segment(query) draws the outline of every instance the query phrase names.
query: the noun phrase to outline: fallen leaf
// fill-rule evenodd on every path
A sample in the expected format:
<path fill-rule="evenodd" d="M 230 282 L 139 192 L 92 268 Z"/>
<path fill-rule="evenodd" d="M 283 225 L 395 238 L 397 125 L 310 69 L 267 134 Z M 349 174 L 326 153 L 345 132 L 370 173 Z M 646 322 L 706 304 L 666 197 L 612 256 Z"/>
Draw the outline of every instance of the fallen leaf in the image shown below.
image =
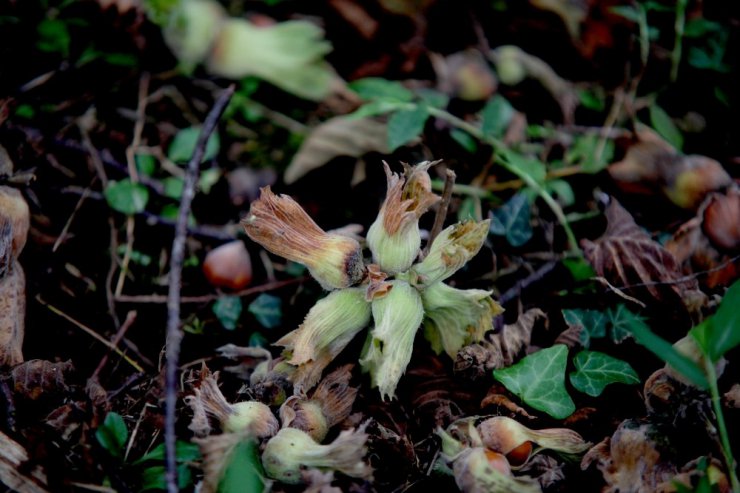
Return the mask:
<path fill-rule="evenodd" d="M 533 328 L 538 321 L 547 318 L 542 310 L 534 308 L 522 313 L 514 324 L 505 325 L 501 331 L 496 333 L 490 333 L 483 342 L 464 347 L 458 352 L 454 366 L 455 374 L 464 374 L 470 378 L 475 379 L 488 374 L 492 370 L 507 367 L 514 363 L 518 355 L 529 346 Z"/>
<path fill-rule="evenodd" d="M 638 287 L 644 287 L 650 295 L 658 301 L 668 301 L 672 293 L 684 300 L 699 288 L 696 279 L 685 278 L 672 254 L 661 245 L 655 241 L 635 223 L 634 218 L 613 198 L 605 212 L 608 223 L 605 233 L 594 241 L 582 240 L 582 246 L 586 257 L 599 275 L 605 278 L 619 289 L 625 291 Z"/>
<path fill-rule="evenodd" d="M 74 369 L 71 360 L 60 363 L 54 363 L 44 360 L 35 359 L 23 363 L 13 368 L 11 373 L 13 384 L 13 388 L 16 393 L 30 400 L 36 400 L 48 394 L 56 394 L 64 392 L 68 390 L 68 386 L 65 382 L 65 376 L 70 374 Z"/>
<path fill-rule="evenodd" d="M 317 126 L 305 140 L 284 173 L 284 180 L 286 184 L 291 184 L 313 170 L 322 167 L 335 157 L 348 156 L 357 158 L 368 152 L 375 151 L 387 154 L 389 150 L 387 139 L 387 124 L 368 118 L 353 118 L 345 116 L 339 116 L 331 119 Z"/>

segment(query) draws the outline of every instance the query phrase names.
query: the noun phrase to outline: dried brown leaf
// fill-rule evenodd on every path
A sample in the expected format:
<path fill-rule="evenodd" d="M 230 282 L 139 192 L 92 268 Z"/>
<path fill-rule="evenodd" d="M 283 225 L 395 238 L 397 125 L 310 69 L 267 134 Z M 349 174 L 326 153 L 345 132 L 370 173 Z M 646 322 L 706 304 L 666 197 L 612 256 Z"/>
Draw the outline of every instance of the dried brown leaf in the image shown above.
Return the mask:
<path fill-rule="evenodd" d="M 730 388 L 730 390 L 724 394 L 724 399 L 727 406 L 737 409 L 740 409 L 740 384 L 736 383 Z"/>
<path fill-rule="evenodd" d="M 699 288 L 695 279 L 684 277 L 675 258 L 668 250 L 654 240 L 636 224 L 633 217 L 613 198 L 605 212 L 608 223 L 606 231 L 601 237 L 593 241 L 587 240 L 582 241 L 585 256 L 599 275 L 605 278 L 619 289 L 627 291 L 635 287 L 645 287 L 650 295 L 658 301 L 668 301 L 673 294 L 684 300 Z"/>
<path fill-rule="evenodd" d="M 364 154 L 373 151 L 388 154 L 389 150 L 387 142 L 387 124 L 368 118 L 353 118 L 345 116 L 339 116 L 331 119 L 317 126 L 306 139 L 286 170 L 284 174 L 284 180 L 286 184 L 293 183 L 312 170 L 322 167 L 335 157 L 348 156 L 358 158 Z"/>
<path fill-rule="evenodd" d="M 54 363 L 44 360 L 37 359 L 28 361 L 17 366 L 12 370 L 11 374 L 14 391 L 18 394 L 28 399 L 35 400 L 48 394 L 57 394 L 67 391 L 68 387 L 65 382 L 65 376 L 69 375 L 74 369 L 72 362 L 68 361 L 60 363 Z"/>
<path fill-rule="evenodd" d="M 497 406 L 502 407 L 513 413 L 529 419 L 533 419 L 536 417 L 531 415 L 523 408 L 512 401 L 509 397 L 504 394 L 500 393 L 501 387 L 495 386 L 490 388 L 488 392 L 481 402 L 480 407 L 485 408 L 489 406 Z"/>
<path fill-rule="evenodd" d="M 473 379 L 489 374 L 491 370 L 507 367 L 514 363 L 518 355 L 529 346 L 533 327 L 541 319 L 547 319 L 546 314 L 541 309 L 534 308 L 522 313 L 514 324 L 505 325 L 501 332 L 489 334 L 483 342 L 464 347 L 458 352 L 454 367 L 455 374 L 464 374 Z"/>

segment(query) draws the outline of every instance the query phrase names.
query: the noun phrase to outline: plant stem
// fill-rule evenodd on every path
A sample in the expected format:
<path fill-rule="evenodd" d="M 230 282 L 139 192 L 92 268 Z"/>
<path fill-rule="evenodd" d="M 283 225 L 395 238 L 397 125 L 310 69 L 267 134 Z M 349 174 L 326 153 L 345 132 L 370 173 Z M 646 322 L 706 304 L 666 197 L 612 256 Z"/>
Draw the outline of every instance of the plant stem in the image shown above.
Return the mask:
<path fill-rule="evenodd" d="M 580 250 L 575 236 L 561 207 L 548 191 L 543 188 L 541 184 L 530 175 L 517 167 L 510 164 L 504 158 L 497 161 L 506 169 L 521 179 L 524 183 L 530 187 L 543 199 L 553 212 L 565 231 L 567 237 L 570 250 L 579 252 Z M 481 141 L 487 143 L 493 147 L 495 153 L 506 150 L 507 146 L 500 140 L 484 134 L 480 128 L 465 121 L 460 118 L 445 111 L 437 108 L 430 107 L 428 110 L 431 115 L 443 120 L 472 135 Z"/>
<path fill-rule="evenodd" d="M 670 77 L 672 82 L 675 82 L 677 78 L 680 62 L 682 55 L 682 42 L 684 33 L 686 13 L 687 0 L 678 0 L 676 6 L 676 17 L 674 27 L 675 31 L 674 46 L 671 55 L 671 73 Z"/>
<path fill-rule="evenodd" d="M 712 405 L 716 416 L 718 431 L 720 438 L 722 449 L 728 472 L 733 493 L 740 493 L 740 483 L 737 476 L 735 468 L 735 463 L 721 405 L 716 371 L 713 363 L 708 356 L 705 359 L 705 370 L 709 384 Z"/>

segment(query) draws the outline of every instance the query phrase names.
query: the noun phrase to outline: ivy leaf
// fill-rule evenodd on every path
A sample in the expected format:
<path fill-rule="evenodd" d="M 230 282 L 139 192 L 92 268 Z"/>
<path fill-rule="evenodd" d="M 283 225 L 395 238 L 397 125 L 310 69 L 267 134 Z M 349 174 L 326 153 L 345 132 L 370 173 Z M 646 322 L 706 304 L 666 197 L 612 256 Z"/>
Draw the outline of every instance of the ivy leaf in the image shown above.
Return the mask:
<path fill-rule="evenodd" d="M 409 103 L 385 99 L 378 99 L 380 100 L 375 100 L 363 105 L 345 117 L 349 119 L 358 120 L 367 117 L 375 116 L 384 114 L 401 109 Z"/>
<path fill-rule="evenodd" d="M 242 304 L 241 299 L 237 296 L 222 296 L 217 299 L 212 308 L 213 312 L 224 327 L 228 330 L 234 330 L 241 315 L 242 311 Z"/>
<path fill-rule="evenodd" d="M 184 163 L 188 162 L 194 152 L 201 129 L 200 125 L 179 130 L 169 147 L 168 154 L 168 158 L 172 161 L 178 163 Z M 215 158 L 219 151 L 220 147 L 220 141 L 218 133 L 214 132 L 209 138 L 204 152 L 203 161 L 207 161 Z"/>
<path fill-rule="evenodd" d="M 389 99 L 404 102 L 411 102 L 414 96 L 412 92 L 406 88 L 398 81 L 391 81 L 381 78 L 364 78 L 350 83 L 348 87 L 364 100 Z"/>
<path fill-rule="evenodd" d="M 545 184 L 547 172 L 546 165 L 540 160 L 523 156 L 510 150 L 500 150 L 500 155 L 509 166 L 518 170 L 528 175 L 535 181 L 543 185 Z"/>
<path fill-rule="evenodd" d="M 510 103 L 503 96 L 496 95 L 487 102 L 481 113 L 482 120 L 481 125 L 481 131 L 488 136 L 498 137 L 502 136 L 508 127 L 514 114 L 514 110 Z"/>
<path fill-rule="evenodd" d="M 104 194 L 106 200 L 109 206 L 115 210 L 124 214 L 131 215 L 141 212 L 145 209 L 149 198 L 149 192 L 146 187 L 138 183 L 134 183 L 129 179 L 125 179 L 120 181 L 110 181 L 105 189 Z"/>
<path fill-rule="evenodd" d="M 566 309 L 562 311 L 565 322 L 571 327 L 581 327 L 579 333 L 580 343 L 587 349 L 590 345 L 591 338 L 600 338 L 606 336 L 606 330 L 607 318 L 605 314 L 597 310 L 583 309 Z"/>
<path fill-rule="evenodd" d="M 599 396 L 607 385 L 614 383 L 636 384 L 641 381 L 634 369 L 626 362 L 601 352 L 591 351 L 580 351 L 573 360 L 576 370 L 570 374 L 570 383 L 579 391 L 594 397 Z"/>
<path fill-rule="evenodd" d="M 736 281 L 727 291 L 716 313 L 700 325 L 692 330 L 692 334 L 712 361 L 716 363 L 727 352 L 740 344 L 740 312 L 737 308 L 740 304 L 740 281 Z"/>
<path fill-rule="evenodd" d="M 632 335 L 631 328 L 637 325 L 641 325 L 645 330 L 650 330 L 643 317 L 630 311 L 624 304 L 619 304 L 614 308 L 610 308 L 606 313 L 607 319 L 611 326 L 610 333 L 611 340 L 617 344 L 622 342 Z"/>
<path fill-rule="evenodd" d="M 256 298 L 248 307 L 248 311 L 253 314 L 260 324 L 269 329 L 279 326 L 282 318 L 282 302 L 280 298 L 264 293 Z"/>
<path fill-rule="evenodd" d="M 518 193 L 500 208 L 494 211 L 491 217 L 490 232 L 495 235 L 504 236 L 512 246 L 517 247 L 525 244 L 531 238 L 533 233 L 530 223 L 530 217 L 531 213 L 530 208 L 529 201 L 523 193 Z"/>
<path fill-rule="evenodd" d="M 670 116 L 660 107 L 654 104 L 649 107 L 651 125 L 660 135 L 674 147 L 679 150 L 681 150 L 683 145 L 683 136 L 674 123 Z"/>
<path fill-rule="evenodd" d="M 104 422 L 96 431 L 95 435 L 98 441 L 104 449 L 108 451 L 113 457 L 122 458 L 126 442 L 128 439 L 128 431 L 122 416 L 114 412 L 109 412 L 106 416 Z"/>
<path fill-rule="evenodd" d="M 564 419 L 575 411 L 575 405 L 567 392 L 564 384 L 568 350 L 565 345 L 558 344 L 527 356 L 511 367 L 494 370 L 494 378 L 500 382 L 509 390 L 530 406 L 544 412 L 557 419 Z"/>
<path fill-rule="evenodd" d="M 218 493 L 263 493 L 265 485 L 263 479 L 263 471 L 258 454 L 257 445 L 254 440 L 241 441 L 241 442 L 234 447 L 224 471 L 223 476 L 218 486 Z"/>
<path fill-rule="evenodd" d="M 427 107 L 423 105 L 418 105 L 411 109 L 405 109 L 395 112 L 390 118 L 388 122 L 387 134 L 388 138 L 388 146 L 391 152 L 415 139 L 420 136 L 424 129 L 424 125 L 429 117 L 429 113 Z"/>

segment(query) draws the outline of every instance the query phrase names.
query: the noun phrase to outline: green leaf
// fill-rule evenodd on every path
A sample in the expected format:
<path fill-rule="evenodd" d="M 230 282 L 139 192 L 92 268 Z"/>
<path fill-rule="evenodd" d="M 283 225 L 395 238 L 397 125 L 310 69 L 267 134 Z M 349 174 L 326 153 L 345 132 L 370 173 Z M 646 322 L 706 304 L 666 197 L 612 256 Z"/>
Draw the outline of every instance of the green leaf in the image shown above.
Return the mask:
<path fill-rule="evenodd" d="M 404 102 L 411 102 L 414 97 L 413 93 L 407 89 L 398 81 L 391 81 L 381 78 L 365 78 L 349 83 L 348 87 L 364 100 L 373 100 L 382 98 Z"/>
<path fill-rule="evenodd" d="M 449 96 L 446 94 L 437 90 L 429 88 L 422 88 L 417 90 L 417 94 L 422 102 L 431 107 L 436 108 L 444 108 L 448 105 L 449 101 Z"/>
<path fill-rule="evenodd" d="M 595 134 L 586 134 L 575 138 L 573 143 L 566 153 L 565 158 L 567 162 L 580 165 L 585 173 L 596 173 L 604 169 L 612 160 L 614 152 L 614 142 L 610 139 L 605 141 L 602 148 L 599 135 Z"/>
<path fill-rule="evenodd" d="M 457 218 L 460 222 L 468 220 L 482 221 L 482 213 L 481 211 L 482 207 L 480 198 L 475 196 L 467 196 L 461 202 L 457 212 Z"/>
<path fill-rule="evenodd" d="M 140 491 L 157 490 L 166 490 L 166 471 L 165 466 L 159 465 L 146 468 L 142 473 L 142 485 Z M 187 464 L 181 464 L 177 466 L 178 485 L 180 489 L 184 489 L 188 487 L 192 484 L 192 473 Z"/>
<path fill-rule="evenodd" d="M 176 460 L 179 462 L 191 462 L 200 459 L 201 455 L 198 445 L 193 443 L 178 440 L 176 443 Z M 163 461 L 165 460 L 165 444 L 161 443 L 145 455 L 133 462 L 134 466 L 148 461 L 152 461 L 156 460 Z"/>
<path fill-rule="evenodd" d="M 260 332 L 253 332 L 250 336 L 248 343 L 248 346 L 253 347 L 260 347 L 269 348 L 270 344 L 269 340 Z"/>
<path fill-rule="evenodd" d="M 212 187 L 217 183 L 221 176 L 221 170 L 218 168 L 211 168 L 202 172 L 198 181 L 198 189 L 206 194 L 210 193 Z"/>
<path fill-rule="evenodd" d="M 691 331 L 704 351 L 714 363 L 718 362 L 724 354 L 740 344 L 740 311 L 738 307 L 740 303 L 740 280 L 736 282 L 728 289 L 716 313 L 702 324 Z"/>
<path fill-rule="evenodd" d="M 36 46 L 40 51 L 60 54 L 65 58 L 69 56 L 71 40 L 70 34 L 67 25 L 63 20 L 57 19 L 43 19 L 37 26 L 37 31 L 39 38 Z"/>
<path fill-rule="evenodd" d="M 547 171 L 545 164 L 539 160 L 534 158 L 530 158 L 509 150 L 501 150 L 501 155 L 510 166 L 526 174 L 539 183 L 544 185 Z"/>
<path fill-rule="evenodd" d="M 218 493 L 263 493 L 265 484 L 263 479 L 264 474 L 258 453 L 257 444 L 254 440 L 245 440 L 236 445 L 231 453 L 222 478 L 218 486 Z"/>
<path fill-rule="evenodd" d="M 104 422 L 96 431 L 95 435 L 100 445 L 114 457 L 122 459 L 126 442 L 128 439 L 128 431 L 122 417 L 118 414 L 114 412 L 109 412 L 106 416 Z"/>
<path fill-rule="evenodd" d="M 213 312 L 226 330 L 234 330 L 236 327 L 242 312 L 242 304 L 241 299 L 237 296 L 222 296 L 217 299 L 212 308 Z"/>
<path fill-rule="evenodd" d="M 583 281 L 595 277 L 596 273 L 591 264 L 586 261 L 584 257 L 579 256 L 579 257 L 563 259 L 562 264 L 569 270 L 571 275 L 575 281 Z"/>
<path fill-rule="evenodd" d="M 641 316 L 632 312 L 624 304 L 620 304 L 615 307 L 607 309 L 606 314 L 608 321 L 611 326 L 610 333 L 611 340 L 615 343 L 621 343 L 633 334 L 633 326 L 640 326 L 644 330 L 649 330 L 644 318 Z"/>
<path fill-rule="evenodd" d="M 149 192 L 146 187 L 138 183 L 134 183 L 129 179 L 125 179 L 120 181 L 110 181 L 104 191 L 104 195 L 109 206 L 113 209 L 124 214 L 131 215 L 141 212 L 145 209 L 149 198 Z"/>
<path fill-rule="evenodd" d="M 575 405 L 567 392 L 564 384 L 568 350 L 565 345 L 558 344 L 527 356 L 513 366 L 504 369 L 494 370 L 494 378 L 499 381 L 509 390 L 530 406 L 544 412 L 557 419 L 564 419 L 575 411 Z"/>
<path fill-rule="evenodd" d="M 405 109 L 397 111 L 389 118 L 387 131 L 388 133 L 388 145 L 391 152 L 415 139 L 420 136 L 424 129 L 425 124 L 429 116 L 427 107 L 422 105 L 418 105 L 412 109 Z"/>
<path fill-rule="evenodd" d="M 152 176 L 156 170 L 157 161 L 155 157 L 149 154 L 136 154 L 134 157 L 135 164 L 138 172 L 139 173 L 146 176 Z"/>
<path fill-rule="evenodd" d="M 570 374 L 571 384 L 579 391 L 594 397 L 599 396 L 607 385 L 614 383 L 636 384 L 640 382 L 639 377 L 633 368 L 626 362 L 601 352 L 591 351 L 580 351 L 573 360 L 576 370 Z"/>
<path fill-rule="evenodd" d="M 508 127 L 514 114 L 514 110 L 510 103 L 503 97 L 499 95 L 494 95 L 486 104 L 481 113 L 482 118 L 481 131 L 488 136 L 498 137 L 502 136 Z"/>
<path fill-rule="evenodd" d="M 562 309 L 564 319 L 569 326 L 580 326 L 583 328 L 580 333 L 580 342 L 587 349 L 590 345 L 591 338 L 600 338 L 606 336 L 606 328 L 607 318 L 605 314 L 597 310 L 583 309 Z"/>
<path fill-rule="evenodd" d="M 248 311 L 253 314 L 260 324 L 269 329 L 279 326 L 282 318 L 282 301 L 278 297 L 263 293 L 258 296 L 248 307 Z"/>
<path fill-rule="evenodd" d="M 603 111 L 606 106 L 604 90 L 588 89 L 577 90 L 577 94 L 580 102 L 585 108 L 595 111 Z"/>
<path fill-rule="evenodd" d="M 163 178 L 162 182 L 164 186 L 163 194 L 167 197 L 178 200 L 182 197 L 184 186 L 184 179 L 180 177 L 172 177 Z"/>
<path fill-rule="evenodd" d="M 382 99 L 380 100 L 375 100 L 363 105 L 346 117 L 348 118 L 355 119 L 359 119 L 367 117 L 380 115 L 395 111 L 408 105 L 408 103 L 391 100 Z"/>
<path fill-rule="evenodd" d="M 194 152 L 201 129 L 200 125 L 179 130 L 169 147 L 168 154 L 168 158 L 172 161 L 178 163 L 187 163 L 191 158 Z M 214 132 L 209 138 L 204 152 L 203 161 L 207 161 L 215 158 L 219 151 L 220 147 L 220 141 L 218 133 Z"/>
<path fill-rule="evenodd" d="M 702 369 L 690 359 L 678 352 L 671 343 L 654 334 L 645 324 L 636 324 L 629 327 L 637 342 L 644 346 L 692 382 L 696 386 L 701 389 L 708 389 L 708 381 Z"/>
<path fill-rule="evenodd" d="M 562 179 L 556 179 L 554 180 L 550 180 L 546 182 L 546 190 L 557 196 L 560 202 L 566 207 L 573 205 L 575 202 L 575 195 L 573 189 L 569 183 Z"/>
<path fill-rule="evenodd" d="M 493 235 L 504 236 L 511 245 L 515 247 L 522 246 L 531 238 L 533 233 L 530 223 L 530 218 L 531 214 L 529 202 L 524 193 L 517 193 L 507 202 L 500 208 L 494 211 L 491 218 L 490 231 Z"/>
<path fill-rule="evenodd" d="M 476 152 L 478 148 L 477 140 L 464 130 L 458 129 L 451 129 L 450 135 L 460 146 L 468 152 L 472 154 Z"/>
<path fill-rule="evenodd" d="M 681 150 L 683 145 L 683 136 L 669 115 L 660 107 L 654 104 L 649 107 L 651 125 L 662 137 L 674 147 L 679 150 Z"/>

